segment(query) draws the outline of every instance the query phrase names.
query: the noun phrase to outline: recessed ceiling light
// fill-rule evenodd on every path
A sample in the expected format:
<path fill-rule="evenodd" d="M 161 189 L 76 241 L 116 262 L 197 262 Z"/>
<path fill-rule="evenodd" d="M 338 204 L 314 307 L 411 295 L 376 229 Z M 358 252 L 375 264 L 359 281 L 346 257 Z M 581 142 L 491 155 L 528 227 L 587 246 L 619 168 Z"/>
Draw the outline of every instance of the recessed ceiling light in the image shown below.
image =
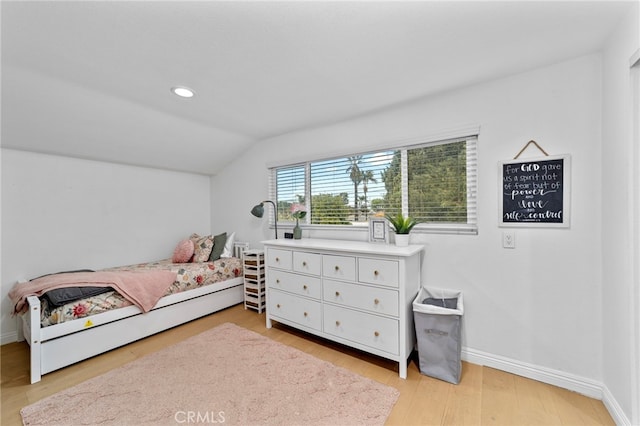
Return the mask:
<path fill-rule="evenodd" d="M 172 88 L 171 87 L 171 91 L 178 96 L 185 98 L 190 98 L 194 96 L 195 92 L 191 89 L 187 87 L 183 86 L 177 86 Z"/>

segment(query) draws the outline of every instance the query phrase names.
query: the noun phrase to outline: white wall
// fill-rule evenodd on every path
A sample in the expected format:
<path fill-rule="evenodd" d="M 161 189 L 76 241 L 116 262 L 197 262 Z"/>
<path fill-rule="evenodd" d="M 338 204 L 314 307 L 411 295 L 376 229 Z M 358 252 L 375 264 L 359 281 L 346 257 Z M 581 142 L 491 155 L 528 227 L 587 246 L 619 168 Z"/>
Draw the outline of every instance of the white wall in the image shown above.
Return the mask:
<path fill-rule="evenodd" d="M 261 142 L 212 180 L 212 200 L 234 192 L 228 212 L 213 208 L 213 226 L 237 229 L 239 238 L 259 246 L 259 241 L 274 236 L 264 220 L 256 219 L 249 215 L 250 206 L 268 197 L 266 163 L 291 159 L 324 157 L 330 154 L 362 151 L 385 142 L 435 134 L 458 127 L 476 123 L 481 128 L 479 140 L 478 236 L 415 234 L 413 240 L 426 244 L 426 258 L 423 268 L 423 284 L 464 290 L 465 299 L 464 344 L 469 350 L 530 364 L 572 376 L 598 381 L 602 380 L 601 243 L 601 59 L 599 55 L 591 55 L 552 66 L 443 94 L 368 116 L 325 127 L 277 137 Z M 516 250 L 502 249 L 502 229 L 498 227 L 498 161 L 511 159 L 532 138 L 551 154 L 572 154 L 571 229 L 516 229 Z M 344 238 L 365 238 L 352 232 Z M 534 150 L 526 150 L 526 155 L 542 155 Z"/>
<path fill-rule="evenodd" d="M 11 304 L 6 295 L 16 280 L 32 278 L 46 273 L 83 268 L 94 269 L 153 260 L 170 257 L 177 242 L 195 232 L 205 234 L 210 232 L 209 178 L 202 175 L 173 172 L 2 149 L 2 231 L 1 288 L 2 342 L 15 340 L 16 320 L 10 317 Z"/>
<path fill-rule="evenodd" d="M 633 177 L 638 174 L 637 151 L 634 162 L 634 145 L 640 142 L 632 136 L 634 118 L 638 122 L 638 116 L 632 117 L 633 105 L 630 58 L 640 48 L 639 7 L 636 1 L 634 11 L 620 24 L 605 46 L 603 58 L 603 133 L 602 156 L 603 184 L 602 198 L 603 214 L 603 272 L 602 276 L 603 288 L 602 296 L 603 310 L 603 381 L 619 406 L 612 407 L 609 411 L 621 411 L 631 424 L 640 424 L 640 366 L 638 313 L 640 306 L 636 287 L 640 285 L 637 275 L 634 282 L 634 261 L 637 272 L 639 253 L 633 243 L 634 234 L 638 239 L 638 200 L 640 189 Z"/>

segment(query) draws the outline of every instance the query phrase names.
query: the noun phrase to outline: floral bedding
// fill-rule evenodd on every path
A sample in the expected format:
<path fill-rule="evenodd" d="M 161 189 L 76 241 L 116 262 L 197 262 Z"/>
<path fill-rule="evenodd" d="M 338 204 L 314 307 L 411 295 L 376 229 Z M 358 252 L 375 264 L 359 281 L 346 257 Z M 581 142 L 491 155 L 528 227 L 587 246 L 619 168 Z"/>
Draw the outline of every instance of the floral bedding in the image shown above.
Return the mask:
<path fill-rule="evenodd" d="M 169 270 L 177 273 L 176 281 L 168 288 L 165 296 L 224 281 L 241 276 L 242 272 L 242 265 L 240 259 L 233 257 L 229 258 L 222 258 L 213 262 L 191 263 L 172 263 L 171 258 L 158 261 L 105 269 L 109 271 L 133 271 L 156 270 Z M 94 296 L 69 303 L 51 310 L 45 298 L 41 298 L 41 326 L 44 327 L 101 313 L 106 311 L 131 305 L 131 303 L 114 290 Z"/>

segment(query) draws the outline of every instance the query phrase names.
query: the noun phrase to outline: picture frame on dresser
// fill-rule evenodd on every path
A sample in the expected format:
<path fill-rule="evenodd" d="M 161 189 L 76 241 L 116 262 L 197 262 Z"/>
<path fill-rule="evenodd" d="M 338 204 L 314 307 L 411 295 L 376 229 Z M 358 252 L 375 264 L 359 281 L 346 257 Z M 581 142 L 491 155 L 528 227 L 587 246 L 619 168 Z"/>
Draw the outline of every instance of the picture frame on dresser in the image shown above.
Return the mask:
<path fill-rule="evenodd" d="M 388 245 L 389 239 L 389 228 L 387 220 L 384 218 L 379 217 L 369 218 L 369 242 L 387 243 Z"/>

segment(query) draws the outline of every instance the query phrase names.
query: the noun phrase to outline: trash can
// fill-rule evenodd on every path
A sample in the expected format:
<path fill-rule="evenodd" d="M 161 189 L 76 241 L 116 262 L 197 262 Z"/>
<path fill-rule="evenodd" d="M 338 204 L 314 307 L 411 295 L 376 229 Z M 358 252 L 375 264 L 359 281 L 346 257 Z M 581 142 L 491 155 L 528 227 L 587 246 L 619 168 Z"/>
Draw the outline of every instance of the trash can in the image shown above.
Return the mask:
<path fill-rule="evenodd" d="M 459 383 L 461 375 L 461 324 L 464 309 L 462 291 L 422 287 L 413 303 L 414 319 L 418 348 L 420 373 L 455 384 Z"/>

